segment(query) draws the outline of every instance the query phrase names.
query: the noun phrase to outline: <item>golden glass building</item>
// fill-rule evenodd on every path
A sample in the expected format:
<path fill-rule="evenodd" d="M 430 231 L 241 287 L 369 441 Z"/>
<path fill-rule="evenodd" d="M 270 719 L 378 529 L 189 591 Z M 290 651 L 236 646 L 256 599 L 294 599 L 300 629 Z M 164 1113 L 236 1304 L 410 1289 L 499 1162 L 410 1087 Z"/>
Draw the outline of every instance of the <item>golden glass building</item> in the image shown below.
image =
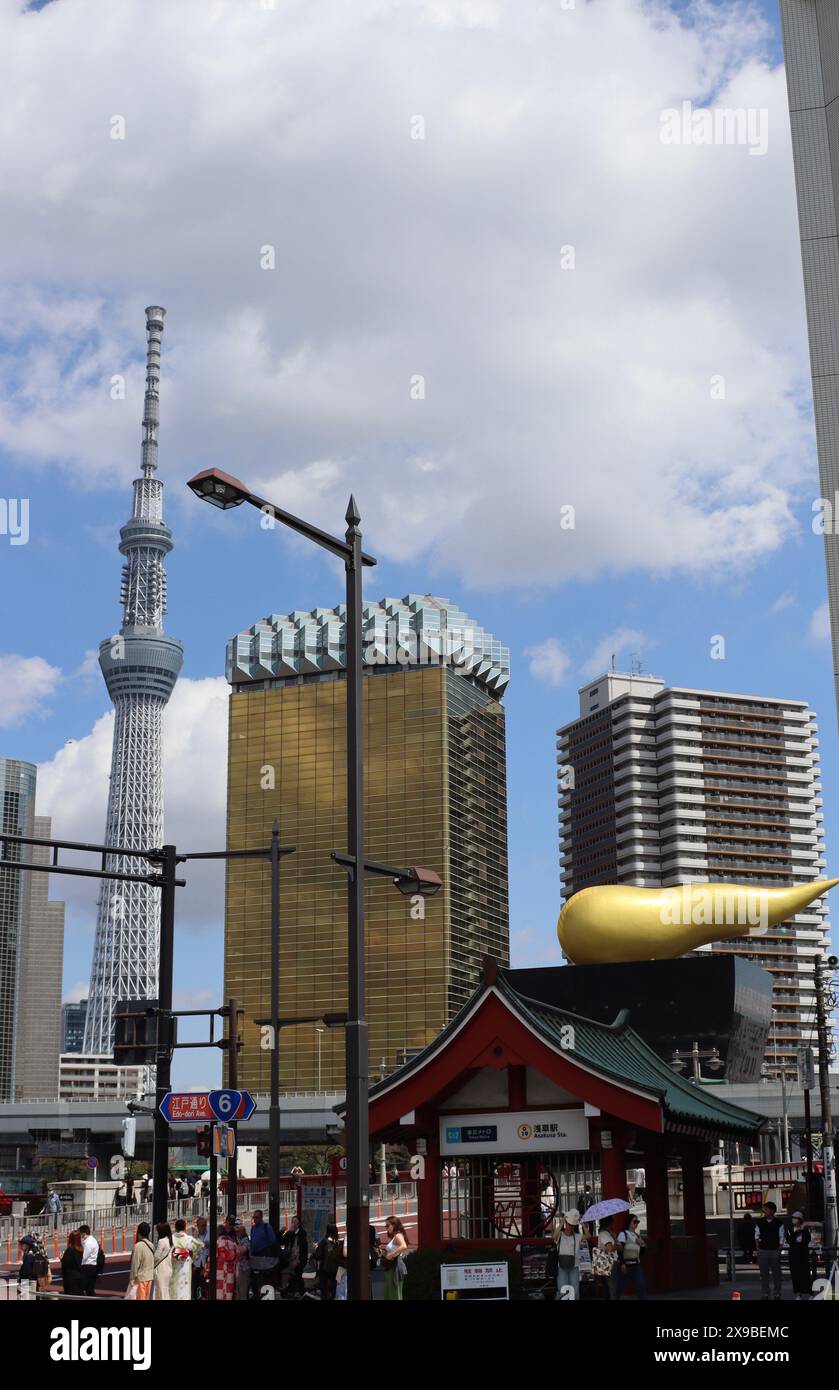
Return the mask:
<path fill-rule="evenodd" d="M 410 595 L 365 605 L 365 796 L 368 858 L 401 866 L 424 865 L 442 876 L 443 891 L 419 904 L 400 895 L 386 879 L 371 879 L 366 891 L 366 963 L 371 1075 L 387 1070 L 434 1038 L 473 992 L 484 954 L 509 962 L 504 708 L 500 702 L 509 677 L 509 652 L 447 599 Z M 331 850 L 346 850 L 346 686 L 344 676 L 344 608 L 270 616 L 230 641 L 227 659 L 230 696 L 227 842 L 230 849 L 267 846 L 275 817 L 280 822 L 282 843 L 297 848 L 281 862 L 281 1017 L 345 1010 L 347 959 L 347 876 L 331 861 Z M 255 1018 L 270 1016 L 270 869 L 259 861 L 242 860 L 228 866 L 225 939 L 226 993 L 246 1011 L 239 1083 L 256 1092 L 268 1090 L 270 1053 L 261 1049 Z M 344 1076 L 344 1033 L 307 1024 L 281 1031 L 281 1086 L 284 1091 L 341 1090 Z"/>

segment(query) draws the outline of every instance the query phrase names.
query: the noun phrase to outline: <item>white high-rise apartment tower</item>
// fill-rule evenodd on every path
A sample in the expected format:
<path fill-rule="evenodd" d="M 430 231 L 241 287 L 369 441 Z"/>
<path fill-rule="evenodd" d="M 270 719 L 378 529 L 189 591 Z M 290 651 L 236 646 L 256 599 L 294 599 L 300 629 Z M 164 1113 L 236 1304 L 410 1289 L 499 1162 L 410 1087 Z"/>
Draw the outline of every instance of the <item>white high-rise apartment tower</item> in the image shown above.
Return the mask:
<path fill-rule="evenodd" d="M 734 882 L 757 888 L 807 883 L 824 876 L 825 866 L 816 718 L 804 701 L 665 687 L 662 678 L 611 672 L 580 689 L 580 718 L 558 730 L 557 747 L 562 882 L 565 899 L 586 886 L 607 883 L 663 888 L 689 882 Z M 783 1062 L 792 1070 L 799 1046 L 815 1040 L 813 966 L 828 944 L 827 909 L 822 900 L 761 936 L 733 939 L 699 949 L 745 955 L 772 973 L 776 1022 L 766 1056 L 771 1072 Z"/>

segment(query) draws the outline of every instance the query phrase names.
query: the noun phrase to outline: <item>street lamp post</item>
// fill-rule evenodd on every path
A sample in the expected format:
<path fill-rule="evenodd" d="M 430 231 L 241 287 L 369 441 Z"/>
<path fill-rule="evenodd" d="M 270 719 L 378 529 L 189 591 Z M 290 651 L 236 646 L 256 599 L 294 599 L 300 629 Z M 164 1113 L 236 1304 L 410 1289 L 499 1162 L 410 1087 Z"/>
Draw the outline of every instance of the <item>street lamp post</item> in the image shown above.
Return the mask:
<path fill-rule="evenodd" d="M 716 1047 L 708 1049 L 700 1049 L 697 1041 L 693 1041 L 691 1051 L 674 1050 L 671 1064 L 674 1070 L 683 1071 L 687 1062 L 691 1062 L 692 1072 L 691 1081 L 695 1084 L 702 1083 L 701 1062 L 705 1059 L 710 1070 L 717 1071 L 721 1070 L 723 1062 Z"/>
<path fill-rule="evenodd" d="M 427 897 L 438 890 L 442 882 L 431 870 L 390 870 L 387 866 L 373 865 L 365 859 L 363 708 L 363 567 L 376 565 L 376 560 L 361 549 L 360 513 L 352 495 L 346 513 L 347 528 L 343 541 L 255 495 L 243 482 L 215 468 L 201 471 L 187 483 L 196 496 L 225 511 L 245 502 L 344 561 L 346 579 L 345 659 L 347 678 L 347 854 L 333 856 L 348 872 L 348 1010 L 346 1026 L 346 1067 L 345 1144 L 347 1160 L 347 1185 L 348 1299 L 369 1300 L 369 1196 L 368 1035 L 365 1007 L 364 877 L 366 872 L 391 874 L 401 892 L 413 891 Z"/>
<path fill-rule="evenodd" d="M 347 846 L 353 864 L 348 873 L 348 1019 L 346 1027 L 346 1101 L 348 1297 L 353 1300 L 369 1299 L 369 1215 L 368 1038 L 365 1008 L 364 951 L 364 874 L 355 867 L 364 863 L 362 577 L 363 566 L 377 563 L 361 549 L 360 513 L 352 496 L 346 512 L 347 529 L 343 541 L 252 494 L 242 482 L 214 468 L 197 474 L 187 485 L 198 497 L 226 510 L 246 502 L 344 561 L 346 577 L 347 761 Z"/>
<path fill-rule="evenodd" d="M 822 1153 L 824 1188 L 824 1223 L 825 1271 L 829 1271 L 831 1259 L 836 1260 L 837 1230 L 837 1197 L 833 1125 L 831 1107 L 829 1066 L 831 1053 L 826 998 L 830 984 L 830 975 L 839 963 L 836 956 L 829 956 L 823 961 L 817 958 L 814 963 L 817 1030 L 819 1055 L 818 1060 L 822 1137 Z M 831 1007 L 835 1007 L 835 999 L 831 992 Z"/>

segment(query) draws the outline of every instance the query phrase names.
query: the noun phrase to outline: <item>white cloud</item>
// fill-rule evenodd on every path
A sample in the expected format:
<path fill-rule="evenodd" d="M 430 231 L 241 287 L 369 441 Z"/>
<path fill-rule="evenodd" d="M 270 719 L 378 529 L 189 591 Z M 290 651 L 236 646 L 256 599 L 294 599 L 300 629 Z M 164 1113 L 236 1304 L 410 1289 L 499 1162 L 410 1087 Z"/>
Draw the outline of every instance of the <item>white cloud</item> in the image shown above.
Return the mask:
<path fill-rule="evenodd" d="M 580 674 L 587 678 L 591 678 L 611 669 L 613 655 L 617 670 L 627 669 L 629 660 L 633 655 L 641 653 L 654 643 L 644 633 L 631 628 L 619 627 L 603 637 L 597 644 L 589 658 L 580 666 Z"/>
<path fill-rule="evenodd" d="M 602 0 L 568 10 L 536 0 L 288 0 L 272 9 L 234 3 L 63 0 L 35 13 L 0 5 L 0 77 L 15 94 L 14 136 L 0 147 L 7 294 L 0 301 L 0 330 L 13 344 L 1 368 L 0 441 L 23 463 L 67 468 L 80 484 L 123 487 L 137 468 L 142 307 L 153 298 L 168 307 L 161 400 L 161 466 L 178 507 L 187 473 L 247 457 L 252 478 L 279 479 L 287 496 L 305 495 L 313 519 L 334 526 L 353 487 L 369 547 L 385 558 L 444 564 L 487 588 L 639 570 L 731 573 L 755 566 L 795 531 L 791 501 L 808 482 L 799 462 L 812 443 L 798 400 L 809 392 L 784 73 L 765 61 L 770 31 L 750 3 L 693 4 L 684 28 L 664 0 Z M 769 153 L 754 159 L 744 147 L 663 146 L 660 113 L 685 99 L 770 111 Z M 112 376 L 126 377 L 126 400 L 111 400 Z M 261 247 L 274 246 L 276 269 L 260 269 Z M 125 140 L 111 139 L 112 116 L 125 117 Z M 561 529 L 562 507 L 575 507 L 575 529 Z M 574 246 L 575 269 L 562 269 L 561 247 Z M 712 399 L 711 377 L 725 378 L 725 399 Z M 424 117 L 425 139 L 410 138 L 415 115 Z M 412 399 L 410 381 L 424 377 L 424 399 Z"/>
<path fill-rule="evenodd" d="M 167 838 L 185 852 L 225 848 L 228 684 L 222 677 L 193 680 L 180 678 L 164 714 L 164 796 L 165 830 Z M 114 717 L 112 712 L 101 717 L 87 736 L 67 743 L 38 769 L 38 813 L 51 816 L 54 837 L 101 844 L 104 836 Z M 189 886 L 178 890 L 178 921 L 216 930 L 223 919 L 223 868 L 219 865 L 192 864 L 182 870 Z M 64 877 L 61 882 L 61 895 L 71 907 L 95 920 L 96 882 Z"/>
<path fill-rule="evenodd" d="M 825 602 L 812 612 L 809 628 L 810 639 L 820 642 L 830 642 L 830 625 L 829 604 Z"/>
<path fill-rule="evenodd" d="M 40 657 L 25 657 L 14 654 L 0 655 L 0 728 L 10 728 L 19 724 L 26 718 L 47 716 L 51 712 L 46 703 L 62 679 L 61 671 Z"/>
<path fill-rule="evenodd" d="M 770 614 L 774 615 L 796 605 L 797 601 L 796 596 L 789 592 L 782 592 L 772 604 L 770 608 Z"/>
<path fill-rule="evenodd" d="M 525 656 L 530 657 L 530 672 L 534 678 L 556 687 L 562 685 L 571 666 L 571 659 L 556 638 L 550 637 L 541 643 L 525 649 Z"/>
<path fill-rule="evenodd" d="M 77 1003 L 87 999 L 89 992 L 89 982 L 86 978 L 85 980 L 78 980 L 64 990 L 62 1002 L 66 1004 L 69 1003 Z"/>
<path fill-rule="evenodd" d="M 98 649 L 87 649 L 84 654 L 83 660 L 77 668 L 71 674 L 75 677 L 87 679 L 100 675 L 99 656 Z"/>

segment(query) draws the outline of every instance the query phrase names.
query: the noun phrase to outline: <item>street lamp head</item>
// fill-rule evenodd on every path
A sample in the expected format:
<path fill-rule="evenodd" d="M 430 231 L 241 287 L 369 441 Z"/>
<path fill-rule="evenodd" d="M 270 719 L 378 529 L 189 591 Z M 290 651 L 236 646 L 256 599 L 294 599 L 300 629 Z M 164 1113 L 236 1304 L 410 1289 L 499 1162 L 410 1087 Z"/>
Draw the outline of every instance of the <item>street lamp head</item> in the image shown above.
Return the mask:
<path fill-rule="evenodd" d="M 395 878 L 393 883 L 404 896 L 410 896 L 432 897 L 438 893 L 443 886 L 441 878 L 432 870 L 418 866 L 412 866 L 406 875 Z"/>
<path fill-rule="evenodd" d="M 197 497 L 221 509 L 228 509 L 242 504 L 251 494 L 246 485 L 236 478 L 216 468 L 201 471 L 188 481 L 187 485 Z"/>
<path fill-rule="evenodd" d="M 716 1072 L 717 1071 L 721 1070 L 724 1064 L 716 1048 L 714 1048 L 711 1057 L 708 1059 L 707 1064 L 708 1069 Z"/>
<path fill-rule="evenodd" d="M 674 1051 L 671 1061 L 671 1065 L 672 1069 L 679 1072 L 684 1070 L 685 1066 L 685 1062 L 677 1051 Z"/>

